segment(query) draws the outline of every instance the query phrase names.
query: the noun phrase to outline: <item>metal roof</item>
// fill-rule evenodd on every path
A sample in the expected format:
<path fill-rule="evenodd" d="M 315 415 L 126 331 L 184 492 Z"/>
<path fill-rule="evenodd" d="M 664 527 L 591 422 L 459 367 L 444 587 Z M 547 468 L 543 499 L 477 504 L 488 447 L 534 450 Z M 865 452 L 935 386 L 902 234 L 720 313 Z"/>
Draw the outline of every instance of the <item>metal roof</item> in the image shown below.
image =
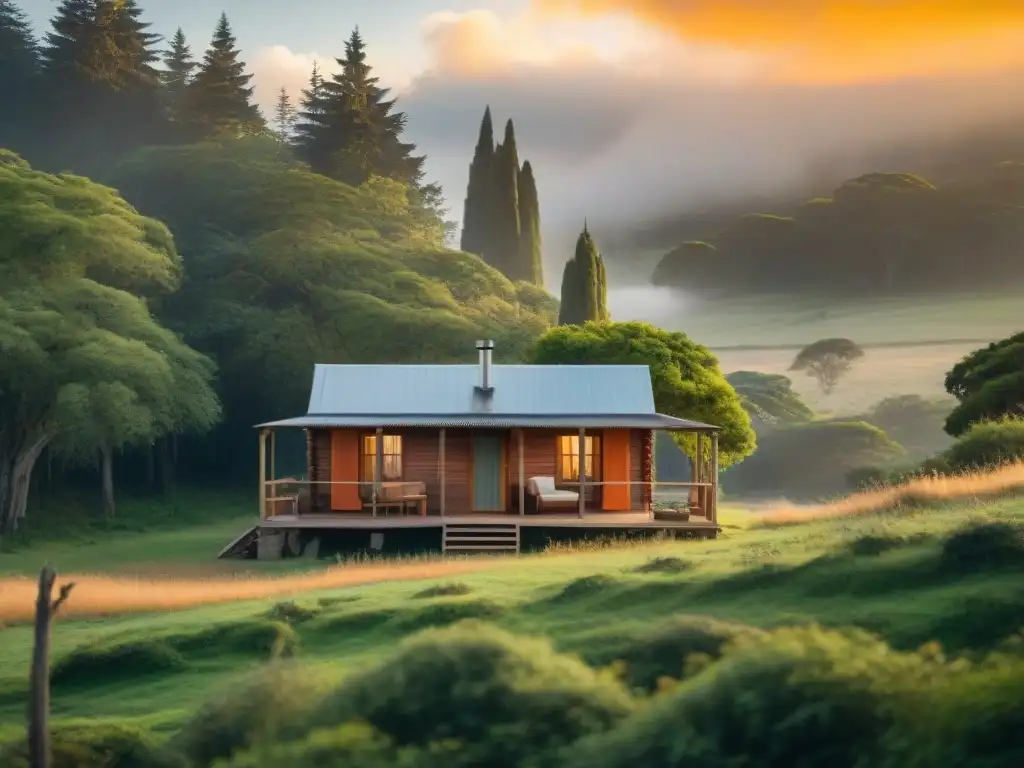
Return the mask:
<path fill-rule="evenodd" d="M 493 394 L 483 398 L 476 388 L 480 374 L 478 365 L 316 365 L 307 414 L 385 415 L 390 414 L 442 415 L 484 413 L 497 415 L 628 414 L 654 414 L 655 407 L 648 366 L 640 365 L 493 365 L 491 379 Z"/>
<path fill-rule="evenodd" d="M 620 414 L 604 415 L 520 415 L 452 414 L 410 415 L 394 414 L 387 416 L 359 415 L 310 415 L 265 423 L 257 426 L 272 428 L 387 428 L 409 427 L 502 429 L 507 428 L 614 428 L 657 429 L 683 431 L 719 431 L 719 427 L 698 422 L 679 419 L 661 413 L 627 415 Z"/>
<path fill-rule="evenodd" d="M 527 427 L 640 428 L 688 430 L 715 430 L 719 428 L 656 413 L 649 369 L 647 365 L 491 365 L 490 392 L 481 391 L 479 365 L 317 365 L 315 369 L 307 415 L 258 425 L 262 427 L 322 428 L 339 427 L 468 427 L 489 428 Z"/>

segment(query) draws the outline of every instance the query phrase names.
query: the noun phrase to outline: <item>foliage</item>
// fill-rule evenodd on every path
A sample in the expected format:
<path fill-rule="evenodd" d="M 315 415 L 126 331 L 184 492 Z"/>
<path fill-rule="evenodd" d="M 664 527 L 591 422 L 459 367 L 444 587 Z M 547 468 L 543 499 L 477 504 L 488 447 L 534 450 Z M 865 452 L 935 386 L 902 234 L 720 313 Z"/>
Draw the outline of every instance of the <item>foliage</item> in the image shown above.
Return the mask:
<path fill-rule="evenodd" d="M 857 344 L 848 339 L 840 338 L 831 338 L 817 341 L 803 348 L 796 356 L 790 367 L 789 371 L 801 371 L 817 379 L 823 392 L 827 395 L 832 393 L 841 377 L 850 370 L 854 361 L 863 357 L 864 352 Z"/>
<path fill-rule="evenodd" d="M 559 326 L 548 331 L 537 341 L 532 354 L 533 362 L 543 364 L 636 364 L 650 366 L 655 405 L 658 411 L 665 414 L 722 427 L 719 438 L 720 466 L 724 468 L 741 460 L 755 449 L 755 437 L 749 417 L 743 409 L 739 398 L 720 371 L 717 360 L 708 349 L 694 342 L 682 333 L 665 331 L 643 323 L 587 323 L 581 326 Z M 691 436 L 681 435 L 676 437 L 680 446 L 692 457 L 695 453 L 695 443 Z"/>
<path fill-rule="evenodd" d="M 78 177 L 50 175 L 36 171 L 10 153 L 0 156 L 0 286 L 0 344 L 5 362 L 0 374 L 0 514 L 0 526 L 9 533 L 24 514 L 28 484 L 35 461 L 46 447 L 75 458 L 152 440 L 165 434 L 207 430 L 219 417 L 219 406 L 209 384 L 213 374 L 211 363 L 154 321 L 144 301 L 131 293 L 172 290 L 180 277 L 180 263 L 169 232 L 161 223 L 141 216 L 112 190 Z"/>
<path fill-rule="evenodd" d="M 578 239 L 574 256 L 565 265 L 562 279 L 559 325 L 579 325 L 591 321 L 608 321 L 610 317 L 607 307 L 607 286 L 604 262 L 586 226 Z"/>
<path fill-rule="evenodd" d="M 792 497 L 814 497 L 846 490 L 848 473 L 863 467 L 891 464 L 903 456 L 905 450 L 879 429 L 863 422 L 826 421 L 792 425 L 766 432 L 759 437 L 758 450 L 740 466 L 727 472 L 721 481 L 728 491 L 765 495 L 782 495 Z"/>
<path fill-rule="evenodd" d="M 131 678 L 186 668 L 186 659 L 165 641 L 151 639 L 108 644 L 95 644 L 78 648 L 56 661 L 51 672 L 51 680 L 54 686 L 89 684 L 98 681 L 110 681 L 116 679 Z"/>
<path fill-rule="evenodd" d="M 85 725 L 63 726 L 55 728 L 51 736 L 53 756 L 52 768 L 186 768 L 183 758 L 164 748 L 157 737 L 138 728 L 116 725 Z M 7 768 L 30 768 L 25 740 L 21 738 L 9 744 L 0 744 L 0 763 Z"/>
<path fill-rule="evenodd" d="M 985 421 L 973 424 L 944 454 L 946 461 L 955 469 L 968 469 L 988 467 L 1006 462 L 1019 460 L 1024 457 L 1024 418 L 1005 418 L 997 421 Z"/>
<path fill-rule="evenodd" d="M 956 365 L 947 375 L 945 381 L 945 390 L 958 399 L 959 405 L 950 413 L 945 426 L 946 431 L 953 436 L 963 435 L 977 422 L 997 419 L 1004 416 L 1024 416 L 1024 333 L 1019 333 L 974 352 Z"/>
<path fill-rule="evenodd" d="M 754 423 L 766 426 L 773 426 L 808 421 L 813 417 L 813 412 L 793 389 L 791 380 L 787 376 L 750 371 L 737 371 L 726 375 L 726 380 L 737 392 L 745 409 Z"/>
<path fill-rule="evenodd" d="M 467 195 L 465 200 L 461 249 L 475 254 L 513 280 L 526 282 L 539 286 L 543 285 L 539 201 L 532 166 L 528 161 L 520 167 L 513 120 L 506 122 L 503 142 L 495 145 L 491 109 L 487 106 L 481 125 L 478 140 L 470 167 Z"/>
<path fill-rule="evenodd" d="M 233 440 L 250 434 L 252 424 L 305 410 L 314 362 L 459 362 L 472 353 L 475 338 L 495 338 L 500 353 L 515 360 L 553 319 L 552 300 L 540 291 L 514 284 L 472 255 L 444 249 L 436 219 L 409 204 L 404 185 L 378 177 L 357 189 L 313 173 L 283 156 L 272 138 L 148 150 L 122 163 L 112 180 L 144 210 L 165 219 L 177 234 L 190 279 L 181 292 L 162 303 L 162 316 L 192 344 L 218 361 L 219 385 L 227 406 L 224 437 Z M 195 463 L 249 475 L 253 469 L 249 457 L 195 454 Z"/>
<path fill-rule="evenodd" d="M 951 408 L 950 401 L 943 399 L 927 399 L 917 395 L 899 395 L 886 398 L 873 406 L 870 411 L 862 416 L 862 420 L 879 428 L 906 449 L 911 460 L 919 461 L 944 451 L 952 442 L 942 427 Z"/>
<path fill-rule="evenodd" d="M 365 721 L 400 745 L 422 746 L 453 740 L 460 743 L 460 759 L 450 765 L 487 765 L 501 768 L 522 765 L 527 758 L 539 766 L 545 756 L 585 735 L 609 729 L 633 709 L 633 701 L 617 682 L 600 676 L 577 660 L 555 654 L 547 643 L 515 636 L 485 625 L 466 623 L 446 629 L 426 631 L 404 643 L 392 657 L 364 672 L 351 676 L 317 708 L 316 723 L 323 724 Z"/>
<path fill-rule="evenodd" d="M 1024 169 L 1022 163 L 1002 163 L 962 175 L 938 186 L 906 173 L 871 173 L 842 183 L 831 196 L 785 207 L 783 215 L 759 214 L 733 215 L 723 224 L 721 215 L 705 215 L 675 236 L 689 240 L 665 255 L 652 276 L 656 284 L 721 294 L 804 294 L 855 297 L 949 291 L 969 292 L 1000 287 L 1024 274 L 1018 261 L 1011 256 L 1020 249 Z"/>

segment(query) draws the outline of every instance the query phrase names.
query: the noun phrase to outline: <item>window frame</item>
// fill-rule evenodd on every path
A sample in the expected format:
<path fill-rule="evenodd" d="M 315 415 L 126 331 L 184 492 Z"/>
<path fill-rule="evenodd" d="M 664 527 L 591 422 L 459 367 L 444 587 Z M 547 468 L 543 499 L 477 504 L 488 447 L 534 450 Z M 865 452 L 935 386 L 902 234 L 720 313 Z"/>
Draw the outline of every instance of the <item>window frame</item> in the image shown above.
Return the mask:
<path fill-rule="evenodd" d="M 380 482 L 401 482 L 404 478 L 404 441 L 402 433 L 390 433 L 386 432 L 381 435 L 383 442 L 383 446 L 381 474 Z M 360 445 L 360 483 L 374 483 L 374 465 L 376 457 L 376 432 L 361 434 Z M 397 475 L 387 476 L 388 458 L 397 459 L 398 471 Z M 397 451 L 388 451 L 389 447 L 394 447 L 394 443 L 389 446 L 389 439 L 397 442 Z"/>
<path fill-rule="evenodd" d="M 557 484 L 567 484 L 580 485 L 579 466 L 574 476 L 565 474 L 566 462 L 570 462 L 570 469 L 577 455 L 576 448 L 579 444 L 579 435 L 561 433 L 556 436 L 556 467 L 555 478 Z M 587 483 L 598 483 L 602 481 L 602 435 L 598 433 L 586 433 L 584 441 L 583 472 Z M 588 463 L 591 471 L 586 473 Z"/>

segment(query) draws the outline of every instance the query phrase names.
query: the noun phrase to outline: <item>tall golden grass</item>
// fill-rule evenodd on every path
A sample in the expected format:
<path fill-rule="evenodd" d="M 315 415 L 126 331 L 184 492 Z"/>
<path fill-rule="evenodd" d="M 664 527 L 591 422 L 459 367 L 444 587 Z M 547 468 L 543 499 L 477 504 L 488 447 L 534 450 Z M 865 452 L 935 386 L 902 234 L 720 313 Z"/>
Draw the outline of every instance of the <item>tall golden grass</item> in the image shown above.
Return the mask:
<path fill-rule="evenodd" d="M 899 485 L 885 486 L 852 495 L 831 503 L 801 506 L 781 506 L 762 513 L 751 527 L 772 527 L 805 523 L 820 520 L 885 512 L 910 505 L 996 497 L 1005 494 L 1024 490 L 1024 461 L 1004 465 L 994 469 L 951 475 L 928 475 L 917 477 Z"/>
<path fill-rule="evenodd" d="M 137 612 L 173 611 L 198 606 L 292 595 L 312 591 L 385 582 L 423 580 L 464 573 L 496 565 L 495 559 L 480 560 L 381 563 L 333 566 L 321 571 L 272 577 L 198 578 L 186 579 L 180 578 L 150 579 L 93 575 L 61 574 L 60 583 L 74 582 L 76 586 L 71 596 L 61 609 L 60 616 L 105 616 Z M 18 577 L 0 579 L 0 621 L 10 623 L 30 620 L 34 613 L 37 585 L 34 579 Z"/>

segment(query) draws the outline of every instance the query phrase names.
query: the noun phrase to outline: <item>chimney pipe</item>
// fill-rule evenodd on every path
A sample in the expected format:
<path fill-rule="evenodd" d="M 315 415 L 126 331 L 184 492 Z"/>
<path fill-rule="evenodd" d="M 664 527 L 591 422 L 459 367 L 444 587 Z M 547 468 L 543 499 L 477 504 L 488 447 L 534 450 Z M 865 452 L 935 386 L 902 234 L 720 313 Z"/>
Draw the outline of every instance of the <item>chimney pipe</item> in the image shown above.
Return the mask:
<path fill-rule="evenodd" d="M 478 387 L 481 390 L 487 392 L 493 390 L 492 377 L 492 353 L 494 348 L 494 344 L 493 340 L 480 340 L 476 342 L 476 347 L 479 353 L 479 361 L 480 381 Z"/>

